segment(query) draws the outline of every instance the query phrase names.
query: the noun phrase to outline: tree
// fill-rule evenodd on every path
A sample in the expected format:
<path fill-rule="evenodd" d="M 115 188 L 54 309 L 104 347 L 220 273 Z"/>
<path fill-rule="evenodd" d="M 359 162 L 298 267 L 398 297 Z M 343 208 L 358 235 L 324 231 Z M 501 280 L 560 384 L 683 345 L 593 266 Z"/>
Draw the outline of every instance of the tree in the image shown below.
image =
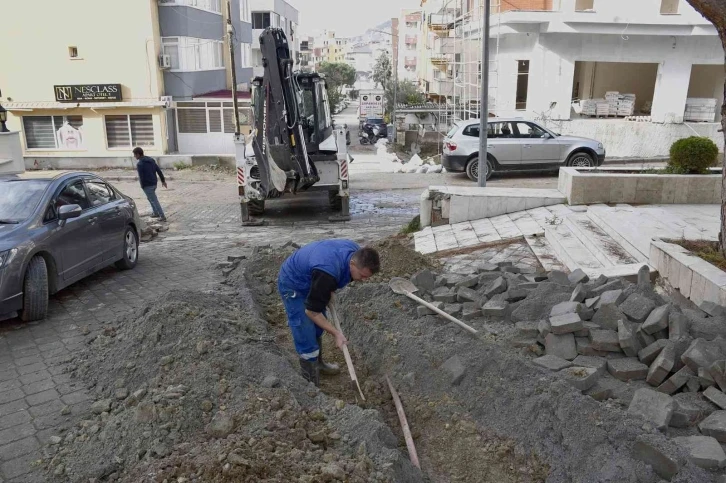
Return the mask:
<path fill-rule="evenodd" d="M 353 67 L 345 63 L 337 63 L 323 62 L 319 69 L 319 73 L 325 77 L 329 100 L 331 113 L 335 111 L 342 98 L 342 88 L 346 86 L 352 87 L 355 83 L 356 79 L 356 72 Z"/>
<path fill-rule="evenodd" d="M 422 104 L 426 102 L 424 94 L 419 91 L 414 83 L 410 81 L 398 81 L 398 87 L 396 95 L 396 100 L 399 104 L 412 105 Z M 386 90 L 386 113 L 392 113 L 394 102 L 394 93 L 393 88 L 392 84 L 390 89 Z"/>
<path fill-rule="evenodd" d="M 726 2 L 723 0 L 687 0 L 690 5 L 699 12 L 715 26 L 717 30 L 726 54 Z M 726 159 L 725 157 L 722 173 L 722 180 L 721 225 L 719 237 L 721 253 L 726 257 Z M 726 95 L 722 107 L 722 129 L 726 142 Z M 726 83 L 723 90 L 726 94 Z"/>
<path fill-rule="evenodd" d="M 392 70 L 391 61 L 389 57 L 386 53 L 382 53 L 377 60 L 373 72 L 373 80 L 385 90 L 390 87 L 392 75 Z"/>

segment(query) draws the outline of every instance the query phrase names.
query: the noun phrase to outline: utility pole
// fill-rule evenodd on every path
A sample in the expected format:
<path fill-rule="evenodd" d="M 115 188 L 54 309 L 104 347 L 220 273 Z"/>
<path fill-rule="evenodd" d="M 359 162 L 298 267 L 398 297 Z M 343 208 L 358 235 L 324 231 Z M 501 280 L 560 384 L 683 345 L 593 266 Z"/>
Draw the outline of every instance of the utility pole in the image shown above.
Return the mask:
<path fill-rule="evenodd" d="M 240 127 L 239 109 L 237 95 L 237 83 L 235 58 L 234 41 L 234 30 L 232 22 L 231 9 L 231 0 L 227 0 L 227 30 L 230 56 L 230 60 L 232 84 L 231 88 L 235 123 L 235 137 L 238 138 L 240 134 Z"/>
<path fill-rule="evenodd" d="M 393 42 L 395 42 L 395 48 L 392 47 L 392 53 L 396 53 L 395 58 L 393 63 L 394 73 L 393 77 L 394 87 L 394 100 L 392 110 L 392 125 L 393 129 L 392 138 L 392 142 L 395 150 L 395 148 L 397 137 L 396 112 L 397 99 L 398 81 L 398 59 L 400 56 L 398 50 L 398 41 L 399 31 L 400 30 L 396 29 L 396 33 L 393 37 Z"/>
<path fill-rule="evenodd" d="M 488 132 L 488 101 L 489 79 L 489 45 L 490 17 L 491 0 L 485 0 L 484 22 L 482 36 L 482 69 L 482 86 L 480 96 L 480 128 L 479 147 L 478 170 L 478 187 L 486 187 L 486 168 L 487 164 Z"/>

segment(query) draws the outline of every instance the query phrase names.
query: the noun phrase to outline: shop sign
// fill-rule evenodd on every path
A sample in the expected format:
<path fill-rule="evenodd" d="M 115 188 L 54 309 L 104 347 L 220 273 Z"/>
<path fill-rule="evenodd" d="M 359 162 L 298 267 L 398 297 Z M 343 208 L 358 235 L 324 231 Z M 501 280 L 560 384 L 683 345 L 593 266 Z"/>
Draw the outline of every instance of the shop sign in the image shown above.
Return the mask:
<path fill-rule="evenodd" d="M 57 102 L 111 102 L 122 101 L 122 88 L 120 84 L 92 84 L 90 85 L 64 85 L 54 86 L 55 98 Z"/>

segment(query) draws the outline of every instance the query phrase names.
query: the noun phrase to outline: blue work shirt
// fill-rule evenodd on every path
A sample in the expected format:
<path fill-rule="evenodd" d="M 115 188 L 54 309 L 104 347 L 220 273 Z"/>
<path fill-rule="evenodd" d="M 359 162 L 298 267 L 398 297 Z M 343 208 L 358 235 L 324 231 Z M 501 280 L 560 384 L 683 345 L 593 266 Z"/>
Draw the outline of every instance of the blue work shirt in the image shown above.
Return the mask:
<path fill-rule="evenodd" d="M 330 275 L 336 280 L 338 290 L 344 287 L 351 282 L 350 262 L 355 252 L 359 250 L 360 246 L 351 240 L 343 239 L 329 239 L 311 243 L 300 248 L 283 263 L 279 276 L 279 285 L 297 291 L 306 296 L 310 292 L 313 270 L 320 270 Z"/>

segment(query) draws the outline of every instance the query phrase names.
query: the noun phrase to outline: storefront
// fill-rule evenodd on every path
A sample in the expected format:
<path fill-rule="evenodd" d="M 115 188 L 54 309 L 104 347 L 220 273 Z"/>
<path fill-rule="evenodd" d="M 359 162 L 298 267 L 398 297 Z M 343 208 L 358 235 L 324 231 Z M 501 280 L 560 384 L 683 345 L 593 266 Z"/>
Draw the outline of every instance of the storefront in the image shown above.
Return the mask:
<path fill-rule="evenodd" d="M 152 155 L 166 154 L 168 143 L 166 112 L 168 102 L 158 99 L 141 99 L 123 100 L 121 84 L 54 86 L 55 101 L 19 102 L 7 102 L 2 105 L 11 113 L 9 127 L 22 132 L 24 157 L 62 157 L 66 158 L 99 157 L 130 157 L 132 148 L 139 146 Z"/>

